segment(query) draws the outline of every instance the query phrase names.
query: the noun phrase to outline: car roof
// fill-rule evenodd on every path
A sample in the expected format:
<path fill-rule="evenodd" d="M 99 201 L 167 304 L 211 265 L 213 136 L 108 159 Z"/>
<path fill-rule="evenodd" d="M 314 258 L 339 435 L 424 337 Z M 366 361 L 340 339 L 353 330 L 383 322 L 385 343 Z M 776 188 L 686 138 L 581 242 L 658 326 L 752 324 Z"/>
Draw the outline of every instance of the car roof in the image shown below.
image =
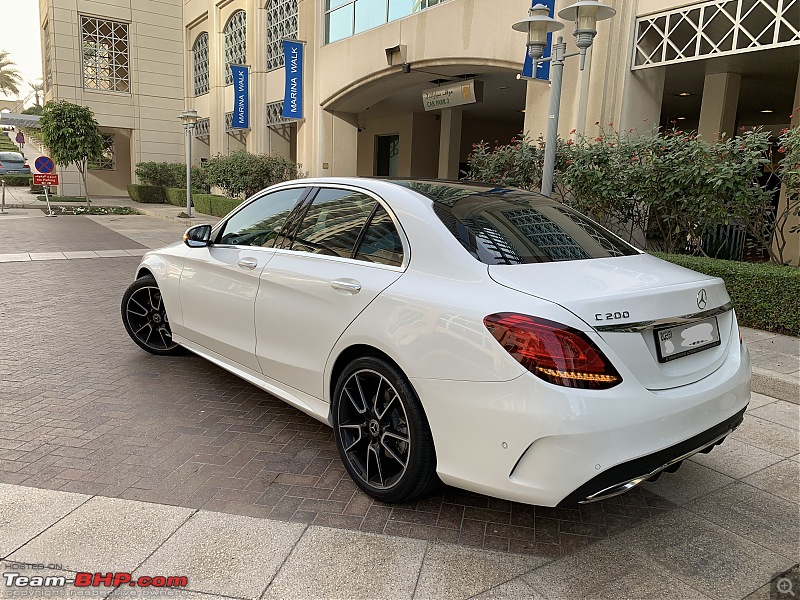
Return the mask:
<path fill-rule="evenodd" d="M 362 187 L 375 192 L 385 191 L 387 184 L 415 192 L 415 197 L 423 197 L 436 203 L 452 205 L 456 199 L 478 196 L 510 199 L 522 197 L 529 201 L 534 197 L 539 200 L 551 202 L 547 197 L 535 192 L 509 186 L 466 180 L 453 181 L 455 180 L 438 179 L 371 176 L 369 177 L 319 177 L 287 181 L 281 185 L 294 184 L 299 184 L 311 186 L 334 185 L 350 185 Z"/>

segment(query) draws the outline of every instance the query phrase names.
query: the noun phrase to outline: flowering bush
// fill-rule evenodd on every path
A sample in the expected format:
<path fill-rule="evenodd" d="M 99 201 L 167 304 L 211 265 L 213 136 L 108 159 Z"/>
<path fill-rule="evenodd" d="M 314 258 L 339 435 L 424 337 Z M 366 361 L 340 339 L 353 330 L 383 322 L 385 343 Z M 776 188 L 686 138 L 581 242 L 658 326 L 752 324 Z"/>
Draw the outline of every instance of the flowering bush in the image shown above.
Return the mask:
<path fill-rule="evenodd" d="M 753 131 L 713 144 L 682 131 L 659 132 L 655 130 L 649 135 L 642 136 L 615 131 L 610 123 L 595 136 L 577 136 L 575 140 L 560 141 L 557 151 L 556 182 L 561 185 L 556 197 L 589 215 L 627 240 L 642 242 L 646 233 L 648 247 L 667 252 L 689 252 L 704 255 L 716 255 L 724 245 L 717 234 L 722 226 L 737 224 L 744 228 L 756 217 L 763 221 L 771 209 L 771 195 L 757 181 L 768 161 L 769 137 L 767 132 Z M 477 145 L 470 157 L 470 177 L 500 184 L 535 189 L 541 179 L 543 143 L 532 144 L 524 139 L 490 149 L 484 144 Z M 756 240 L 764 250 L 770 252 L 770 241 L 762 236 Z"/>

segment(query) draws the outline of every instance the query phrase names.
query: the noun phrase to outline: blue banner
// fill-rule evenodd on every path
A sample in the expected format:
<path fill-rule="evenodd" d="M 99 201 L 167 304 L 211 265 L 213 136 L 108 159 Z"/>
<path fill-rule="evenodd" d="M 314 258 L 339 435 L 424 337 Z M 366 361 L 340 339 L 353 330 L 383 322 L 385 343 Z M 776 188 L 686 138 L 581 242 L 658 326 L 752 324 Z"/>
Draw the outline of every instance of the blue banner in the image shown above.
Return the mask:
<path fill-rule="evenodd" d="M 284 40 L 283 46 L 285 61 L 285 74 L 286 78 L 284 100 L 282 116 L 288 119 L 303 119 L 303 63 L 304 43 L 296 41 Z"/>
<path fill-rule="evenodd" d="M 234 105 L 232 123 L 232 128 L 239 129 L 249 129 L 249 68 L 245 66 L 231 65 L 230 67 L 233 75 L 234 97 Z"/>
<path fill-rule="evenodd" d="M 542 80 L 549 80 L 550 70 L 550 62 L 539 62 L 537 68 L 537 72 L 533 75 L 533 60 L 528 54 L 526 49 L 524 64 L 522 75 L 526 77 L 531 77 Z M 554 12 L 555 0 L 533 0 L 532 5 L 543 4 L 548 7 L 550 11 L 549 15 L 552 19 Z M 548 58 L 551 56 L 552 40 L 552 33 L 548 33 L 547 38 L 547 44 L 544 50 L 543 58 Z"/>

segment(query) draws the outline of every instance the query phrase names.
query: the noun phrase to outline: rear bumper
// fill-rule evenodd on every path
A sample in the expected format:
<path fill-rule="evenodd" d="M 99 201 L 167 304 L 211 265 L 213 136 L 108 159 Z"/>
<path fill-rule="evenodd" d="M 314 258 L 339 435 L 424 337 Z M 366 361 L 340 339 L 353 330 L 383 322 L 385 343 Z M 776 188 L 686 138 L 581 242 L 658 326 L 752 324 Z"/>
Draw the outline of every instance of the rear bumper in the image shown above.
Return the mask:
<path fill-rule="evenodd" d="M 738 424 L 750 398 L 750 360 L 745 344 L 736 344 L 717 371 L 695 383 L 668 390 L 649 391 L 630 378 L 610 390 L 590 391 L 553 386 L 527 374 L 508 382 L 472 382 L 412 379 L 429 421 L 436 447 L 438 475 L 445 483 L 476 492 L 525 503 L 551 506 L 585 500 L 588 496 L 655 471 L 681 455 L 701 450 L 704 444 Z"/>
<path fill-rule="evenodd" d="M 742 423 L 746 409 L 743 409 L 733 416 L 719 424 L 689 439 L 663 450 L 620 464 L 596 476 L 577 489 L 560 502 L 558 506 L 564 506 L 597 501 L 619 495 L 635 487 L 654 476 L 699 452 L 710 449 L 715 445 L 720 443 Z"/>

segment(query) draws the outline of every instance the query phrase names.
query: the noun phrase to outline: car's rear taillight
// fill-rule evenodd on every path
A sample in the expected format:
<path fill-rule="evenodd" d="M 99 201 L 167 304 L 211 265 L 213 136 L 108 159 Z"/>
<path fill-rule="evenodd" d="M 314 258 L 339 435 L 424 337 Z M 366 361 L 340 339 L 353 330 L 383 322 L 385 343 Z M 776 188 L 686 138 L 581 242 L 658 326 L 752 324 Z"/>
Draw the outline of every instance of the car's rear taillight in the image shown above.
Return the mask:
<path fill-rule="evenodd" d="M 552 384 L 583 389 L 608 389 L 620 383 L 623 379 L 598 347 L 582 332 L 563 324 L 532 316 L 514 313 L 497 313 L 485 317 L 484 323 L 495 338 L 519 363 L 536 376 Z"/>
<path fill-rule="evenodd" d="M 26 162 L 23 166 L 23 168 L 30 168 L 28 164 Z"/>

